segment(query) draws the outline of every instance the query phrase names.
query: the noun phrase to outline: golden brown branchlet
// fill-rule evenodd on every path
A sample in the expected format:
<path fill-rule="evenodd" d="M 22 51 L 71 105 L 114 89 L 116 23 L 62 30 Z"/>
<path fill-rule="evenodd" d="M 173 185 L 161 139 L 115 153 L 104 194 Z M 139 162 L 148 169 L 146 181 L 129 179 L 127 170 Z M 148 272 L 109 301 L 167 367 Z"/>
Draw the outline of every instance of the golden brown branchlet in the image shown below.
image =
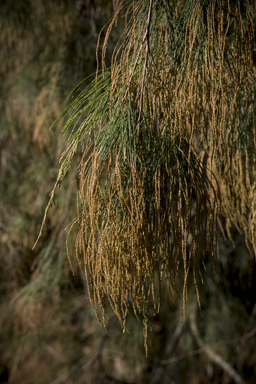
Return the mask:
<path fill-rule="evenodd" d="M 199 302 L 198 280 L 203 280 L 201 268 L 205 255 L 210 253 L 214 261 L 216 253 L 217 215 L 222 214 L 225 219 L 224 233 L 231 239 L 231 224 L 244 231 L 249 248 L 256 251 L 255 234 L 256 230 L 255 119 L 255 67 L 253 63 L 254 36 L 253 31 L 254 6 L 245 1 L 245 17 L 234 2 L 213 0 L 207 2 L 186 0 L 175 2 L 146 0 L 133 2 L 126 11 L 130 18 L 122 40 L 113 53 L 111 70 L 106 69 L 104 61 L 108 38 L 118 16 L 125 8 L 119 8 L 109 26 L 103 46 L 103 73 L 97 72 L 96 85 L 85 90 L 72 105 L 75 111 L 66 124 L 66 130 L 85 112 L 86 117 L 83 123 L 74 126 L 69 147 L 63 157 L 58 179 L 51 196 L 51 203 L 56 188 L 65 176 L 79 142 L 88 141 L 78 171 L 78 216 L 72 228 L 77 228 L 76 253 L 78 261 L 86 274 L 90 299 L 97 315 L 105 323 L 105 297 L 107 297 L 123 328 L 129 308 L 132 307 L 136 315 L 143 314 L 145 328 L 147 323 L 147 307 L 151 297 L 159 311 L 162 279 L 164 275 L 172 289 L 177 289 L 175 279 L 182 263 L 184 276 L 183 297 L 185 307 L 188 277 L 191 269 Z M 208 161 L 203 165 L 203 160 L 207 154 Z"/>

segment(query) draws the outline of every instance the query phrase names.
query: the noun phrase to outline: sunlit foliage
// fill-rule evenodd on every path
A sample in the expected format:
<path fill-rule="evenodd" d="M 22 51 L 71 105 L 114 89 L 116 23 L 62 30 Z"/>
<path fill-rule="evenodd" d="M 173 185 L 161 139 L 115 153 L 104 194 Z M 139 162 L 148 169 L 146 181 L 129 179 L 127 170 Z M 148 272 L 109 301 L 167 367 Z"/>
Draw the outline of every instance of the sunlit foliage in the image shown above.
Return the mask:
<path fill-rule="evenodd" d="M 102 52 L 102 70 L 97 72 L 90 86 L 81 92 L 66 112 L 67 120 L 64 131 L 71 129 L 69 144 L 62 156 L 58 179 L 52 192 L 47 212 L 53 200 L 56 187 L 61 183 L 70 166 L 79 144 L 83 146 L 83 154 L 78 169 L 78 215 L 71 228 L 77 223 L 76 253 L 79 264 L 85 270 L 91 302 L 97 315 L 98 305 L 105 325 L 105 296 L 107 296 L 124 329 L 130 302 L 135 313 L 143 313 L 145 325 L 147 321 L 147 306 L 151 294 L 158 311 L 161 292 L 161 283 L 163 275 L 176 291 L 175 279 L 182 259 L 184 277 L 183 298 L 185 307 L 187 279 L 191 267 L 199 301 L 197 274 L 202 278 L 201 267 L 205 254 L 210 252 L 215 260 L 216 252 L 216 218 L 221 212 L 226 220 L 225 229 L 230 238 L 230 222 L 234 223 L 238 229 L 244 231 L 248 247 L 255 251 L 255 134 L 254 111 L 255 88 L 254 45 L 254 18 L 255 6 L 254 2 L 195 1 L 189 0 L 168 2 L 164 1 L 143 0 L 128 3 L 119 8 L 109 24 Z M 130 19 L 113 54 L 110 70 L 106 68 L 104 60 L 108 37 L 117 18 L 123 13 Z"/>

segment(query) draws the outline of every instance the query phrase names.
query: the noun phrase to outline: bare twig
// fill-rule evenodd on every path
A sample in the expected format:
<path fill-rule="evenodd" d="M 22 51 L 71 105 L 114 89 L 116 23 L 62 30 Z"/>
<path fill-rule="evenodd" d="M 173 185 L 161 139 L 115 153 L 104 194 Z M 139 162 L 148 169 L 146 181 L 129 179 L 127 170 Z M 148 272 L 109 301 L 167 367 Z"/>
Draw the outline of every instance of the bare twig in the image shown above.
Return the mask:
<path fill-rule="evenodd" d="M 245 384 L 244 380 L 241 377 L 235 369 L 219 355 L 215 352 L 208 346 L 205 346 L 201 337 L 198 330 L 195 318 L 195 313 L 191 313 L 189 316 L 191 331 L 199 347 L 204 348 L 204 351 L 207 355 L 210 360 L 221 367 L 234 381 L 235 383 L 240 384 Z"/>
<path fill-rule="evenodd" d="M 165 361 L 173 352 L 176 346 L 178 341 L 182 335 L 183 331 L 184 331 L 185 319 L 182 317 L 178 322 L 176 327 L 173 333 L 170 334 L 168 339 L 166 345 L 164 353 L 163 360 L 160 362 L 161 366 L 158 366 L 155 373 L 154 373 L 153 377 L 150 382 L 150 384 L 156 384 L 161 382 L 161 378 L 164 373 L 166 368 L 162 363 L 162 361 Z M 170 383 L 174 383 L 172 379 L 170 377 Z"/>
<path fill-rule="evenodd" d="M 243 336 L 240 338 L 239 343 L 235 348 L 233 357 L 231 361 L 234 362 L 237 356 L 240 354 L 246 340 L 256 334 L 256 326 L 255 328 L 256 322 L 256 303 L 253 308 L 252 313 L 245 328 Z M 230 383 L 230 379 L 224 372 L 223 379 L 223 383 L 228 384 Z M 248 330 L 253 327 L 253 328 L 248 334 Z M 248 336 L 249 334 L 249 338 Z"/>
<path fill-rule="evenodd" d="M 67 375 L 65 374 L 60 375 L 57 379 L 56 379 L 49 384 L 60 384 L 66 381 L 67 377 Z"/>
<path fill-rule="evenodd" d="M 240 342 L 241 340 L 245 340 L 250 338 L 256 334 L 256 326 L 252 331 L 245 335 L 241 337 L 232 339 L 230 340 L 226 340 L 215 343 L 209 345 L 205 345 L 202 347 L 187 353 L 171 358 L 167 360 L 162 360 L 161 363 L 162 365 L 166 365 L 175 363 L 179 361 L 187 358 L 191 356 L 197 355 L 202 353 L 205 352 L 205 348 L 208 347 L 212 348 L 225 345 L 236 343 Z"/>
<path fill-rule="evenodd" d="M 45 343 L 42 343 L 43 348 L 46 350 L 47 350 L 47 352 L 53 356 L 58 360 L 63 362 L 65 361 L 65 357 L 62 354 L 49 344 L 44 342 Z"/>
<path fill-rule="evenodd" d="M 104 332 L 101 338 L 95 353 L 92 357 L 81 369 L 82 373 L 86 371 L 94 365 L 101 356 L 103 347 L 106 340 L 109 335 L 108 334 L 104 329 Z M 108 328 L 112 321 L 115 316 L 115 315 L 114 311 L 109 318 L 108 322 L 107 323 L 106 328 Z"/>
<path fill-rule="evenodd" d="M 178 341 L 182 335 L 183 331 L 184 331 L 185 321 L 184 317 L 181 317 L 181 318 L 178 322 L 174 332 L 170 335 L 166 345 L 164 356 L 164 359 L 166 359 L 173 353 Z"/>

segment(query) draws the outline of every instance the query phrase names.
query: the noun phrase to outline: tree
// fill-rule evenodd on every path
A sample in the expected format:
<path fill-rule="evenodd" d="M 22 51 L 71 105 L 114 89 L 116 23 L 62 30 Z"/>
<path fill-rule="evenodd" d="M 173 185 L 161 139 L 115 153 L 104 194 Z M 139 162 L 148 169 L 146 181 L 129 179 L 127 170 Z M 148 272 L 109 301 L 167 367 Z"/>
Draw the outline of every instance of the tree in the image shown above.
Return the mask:
<path fill-rule="evenodd" d="M 0 2 L 1 48 L 0 78 L 3 91 L 0 100 L 0 350 L 0 381 L 33 384 L 45 382 L 93 383 L 203 383 L 226 384 L 239 379 L 236 373 L 247 383 L 254 384 L 256 380 L 256 346 L 255 342 L 256 322 L 256 264 L 246 248 L 242 226 L 231 223 L 242 218 L 239 208 L 242 202 L 234 197 L 239 194 L 247 205 L 245 219 L 250 219 L 250 199 L 246 199 L 241 189 L 243 181 L 238 181 L 240 162 L 236 159 L 229 188 L 230 174 L 227 169 L 225 184 L 209 171 L 211 158 L 208 151 L 198 151 L 195 143 L 191 148 L 199 163 L 208 196 L 211 192 L 219 198 L 215 183 L 217 178 L 220 191 L 224 191 L 225 203 L 232 220 L 228 223 L 221 213 L 217 215 L 217 259 L 214 271 L 211 252 L 205 252 L 202 268 L 203 285 L 197 268 L 196 274 L 201 306 L 199 311 L 193 277 L 193 258 L 186 282 L 186 316 L 184 319 L 182 295 L 184 280 L 184 270 L 182 257 L 175 280 L 178 296 L 167 281 L 164 266 L 161 284 L 161 307 L 158 313 L 150 296 L 146 307 L 152 328 L 148 335 L 148 357 L 146 357 L 143 342 L 142 321 L 137 321 L 132 309 L 126 319 L 127 332 L 123 334 L 117 317 L 112 314 L 105 323 L 110 336 L 100 326 L 90 303 L 83 265 L 81 272 L 73 254 L 79 226 L 75 223 L 68 239 L 70 257 L 74 271 L 73 275 L 66 255 L 65 228 L 76 216 L 76 185 L 80 186 L 76 171 L 83 153 L 79 144 L 68 174 L 55 194 L 56 204 L 48 213 L 43 232 L 37 247 L 32 251 L 35 235 L 39 232 L 44 210 L 58 171 L 60 154 L 68 144 L 67 137 L 60 132 L 61 120 L 49 132 L 49 127 L 68 104 L 67 95 L 79 81 L 96 70 L 95 49 L 99 32 L 113 13 L 112 0 L 21 0 Z M 110 67 L 112 51 L 125 23 L 133 14 L 125 9 L 113 26 L 106 51 L 106 67 Z M 226 41 L 235 41 L 237 1 L 230 1 L 230 25 Z M 131 83 L 140 98 L 139 74 L 143 73 L 146 46 L 144 42 L 135 72 L 137 76 Z M 251 134 L 240 138 L 250 147 L 254 145 L 253 127 L 246 120 L 241 105 L 241 125 Z M 156 147 L 156 160 L 161 149 L 161 141 L 151 137 L 148 148 Z M 98 56 L 101 63 L 102 49 L 108 28 L 103 28 L 99 43 Z M 192 191 L 191 221 L 193 228 L 196 223 L 193 213 L 196 208 L 196 191 Z M 75 98 L 90 84 L 91 76 L 73 94 Z M 240 0 L 240 9 L 245 25 L 247 21 L 245 3 Z M 156 67 L 166 74 L 169 70 L 154 56 Z M 152 1 L 152 17 L 162 4 L 171 4 Z M 106 318 L 113 312 L 107 299 L 105 305 Z M 218 36 L 218 8 L 216 4 L 214 13 L 216 20 L 215 30 Z M 188 261 L 192 242 L 188 237 L 186 257 Z M 149 1 L 145 10 L 144 27 L 148 23 Z M 150 19 L 149 34 L 153 36 L 154 17 Z M 254 163 L 251 156 L 249 177 L 251 183 Z M 154 272 L 156 280 L 156 305 L 158 302 L 157 267 Z M 152 60 L 149 52 L 145 84 Z M 106 168 L 102 175 L 102 188 L 106 177 Z M 222 2 L 224 9 L 228 9 L 228 2 Z M 141 28 L 141 42 L 146 30 Z M 228 239 L 227 227 L 234 243 Z M 229 60 L 232 71 L 234 56 Z M 137 312 L 139 319 L 143 320 L 143 314 Z M 86 110 L 80 122 L 88 116 Z M 168 62 L 165 54 L 161 62 Z M 164 119 L 161 113 L 156 121 Z M 116 11 L 120 6 L 115 2 Z"/>
<path fill-rule="evenodd" d="M 62 155 L 58 177 L 50 196 L 43 223 L 54 199 L 56 188 L 62 183 L 81 144 L 82 154 L 77 174 L 78 212 L 70 227 L 70 231 L 76 227 L 76 256 L 81 269 L 85 271 L 91 303 L 99 320 L 98 308 L 105 326 L 105 297 L 106 295 L 124 330 L 126 317 L 131 305 L 136 316 L 142 312 L 146 339 L 149 298 L 153 298 L 155 309 L 159 312 L 162 280 L 167 279 L 171 291 L 179 291 L 176 284 L 177 273 L 183 273 L 183 300 L 185 309 L 187 282 L 191 268 L 199 303 L 198 279 L 204 280 L 201 269 L 208 254 L 215 260 L 217 239 L 217 220 L 224 236 L 232 239 L 231 224 L 244 233 L 247 245 L 253 255 L 256 249 L 255 178 L 255 69 L 254 58 L 255 2 L 210 0 L 206 1 L 167 1 L 141 0 L 120 5 L 108 26 L 102 52 L 102 67 L 85 90 L 82 83 L 73 91 L 79 94 L 63 114 L 66 121 L 64 132 L 71 130 L 68 145 Z M 108 37 L 114 24 L 121 14 L 128 19 L 126 27 L 113 53 L 111 65 L 108 69 L 105 62 Z"/>

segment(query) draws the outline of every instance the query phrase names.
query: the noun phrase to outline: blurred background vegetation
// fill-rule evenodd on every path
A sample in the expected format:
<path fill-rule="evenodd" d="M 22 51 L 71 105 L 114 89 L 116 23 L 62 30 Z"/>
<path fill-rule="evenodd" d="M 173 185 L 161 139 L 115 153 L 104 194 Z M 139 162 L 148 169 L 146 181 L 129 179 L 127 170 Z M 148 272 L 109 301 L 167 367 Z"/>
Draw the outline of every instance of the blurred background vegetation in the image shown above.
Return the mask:
<path fill-rule="evenodd" d="M 127 323 L 128 332 L 124 334 L 117 319 L 109 313 L 108 325 L 109 337 L 99 324 L 88 299 L 85 279 L 74 260 L 74 277 L 71 271 L 66 253 L 66 228 L 74 216 L 76 209 L 76 164 L 58 192 L 55 205 L 51 210 L 38 246 L 31 251 L 39 231 L 45 207 L 58 173 L 59 159 L 68 138 L 61 133 L 61 122 L 48 129 L 68 104 L 67 96 L 78 83 L 96 70 L 96 49 L 98 34 L 113 14 L 116 4 L 109 0 L 1 0 L 0 5 L 0 78 L 2 91 L 0 97 L 0 383 L 30 384 L 89 383 L 233 383 L 232 372 L 244 382 L 251 384 L 256 383 L 256 266 L 245 245 L 244 237 L 233 228 L 235 247 L 220 235 L 218 243 L 218 261 L 215 274 L 210 260 L 206 261 L 205 282 L 199 286 L 202 309 L 199 313 L 192 279 L 188 286 L 187 316 L 184 320 L 182 298 L 170 295 L 164 288 L 160 313 L 156 315 L 152 306 L 152 329 L 148 336 L 149 358 L 145 357 L 142 325 L 131 313 Z M 110 64 L 111 52 L 122 30 L 124 20 L 120 19 L 114 29 L 108 46 L 107 63 Z M 70 250 L 74 240 L 70 235 Z"/>

